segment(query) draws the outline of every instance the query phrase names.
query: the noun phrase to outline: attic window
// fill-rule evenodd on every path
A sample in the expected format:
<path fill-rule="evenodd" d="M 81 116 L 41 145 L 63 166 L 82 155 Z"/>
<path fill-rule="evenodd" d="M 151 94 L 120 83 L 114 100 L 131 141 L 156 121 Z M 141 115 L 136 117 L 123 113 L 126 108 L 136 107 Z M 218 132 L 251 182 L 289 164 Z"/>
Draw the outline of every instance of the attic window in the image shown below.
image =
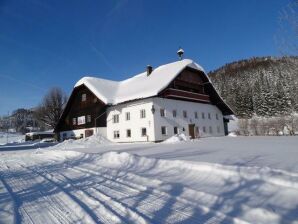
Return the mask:
<path fill-rule="evenodd" d="M 83 93 L 82 96 L 82 102 L 86 101 L 86 93 Z"/>

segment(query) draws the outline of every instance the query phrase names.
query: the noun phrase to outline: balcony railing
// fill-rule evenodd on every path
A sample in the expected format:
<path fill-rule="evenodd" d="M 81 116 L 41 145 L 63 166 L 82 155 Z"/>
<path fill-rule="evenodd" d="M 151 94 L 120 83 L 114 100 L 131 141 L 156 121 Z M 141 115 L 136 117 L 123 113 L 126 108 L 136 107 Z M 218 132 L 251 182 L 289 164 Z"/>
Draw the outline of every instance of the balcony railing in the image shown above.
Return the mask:
<path fill-rule="evenodd" d="M 210 98 L 208 95 L 191 92 L 190 92 L 183 90 L 176 89 L 170 88 L 169 88 L 164 91 L 163 91 L 161 95 L 168 98 L 176 98 L 188 100 L 195 101 L 210 103 Z"/>

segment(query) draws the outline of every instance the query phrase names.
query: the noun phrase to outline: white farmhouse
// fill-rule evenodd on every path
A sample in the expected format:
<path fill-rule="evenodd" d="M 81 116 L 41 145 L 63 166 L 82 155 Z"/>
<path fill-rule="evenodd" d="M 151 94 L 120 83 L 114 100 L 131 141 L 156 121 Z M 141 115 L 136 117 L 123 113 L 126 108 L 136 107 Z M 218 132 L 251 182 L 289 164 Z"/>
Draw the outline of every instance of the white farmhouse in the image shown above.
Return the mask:
<path fill-rule="evenodd" d="M 114 81 L 92 77 L 85 77 L 77 82 L 58 124 L 55 129 L 61 140 L 73 138 L 87 137 L 95 133 L 99 133 L 105 136 L 110 140 L 114 142 L 143 142 L 148 141 L 155 142 L 162 141 L 176 134 L 183 133 L 194 138 L 213 136 L 222 136 L 227 134 L 227 121 L 223 116 L 233 114 L 232 110 L 227 106 L 223 100 L 218 94 L 201 66 L 189 59 L 185 59 L 160 66 L 154 69 L 148 65 L 146 71 L 126 80 L 120 81 Z"/>

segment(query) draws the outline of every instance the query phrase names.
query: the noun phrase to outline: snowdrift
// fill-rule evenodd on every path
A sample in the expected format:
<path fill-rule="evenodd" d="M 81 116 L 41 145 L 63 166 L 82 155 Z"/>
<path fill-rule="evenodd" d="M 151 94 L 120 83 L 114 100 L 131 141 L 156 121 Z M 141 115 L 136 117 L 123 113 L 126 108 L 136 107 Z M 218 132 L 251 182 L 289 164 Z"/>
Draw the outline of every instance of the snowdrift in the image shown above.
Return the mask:
<path fill-rule="evenodd" d="M 104 145 L 111 144 L 111 143 L 108 139 L 103 136 L 99 134 L 96 134 L 89 137 L 76 140 L 71 139 L 63 141 L 64 142 L 60 143 L 53 147 L 53 149 L 66 149 L 83 148 L 88 148 L 92 147 L 95 148 L 95 147 Z"/>
<path fill-rule="evenodd" d="M 140 156 L 125 152 L 109 152 L 101 154 L 91 154 L 57 149 L 41 150 L 37 152 L 31 152 L 1 154 L 0 161 L 0 200 L 0 222 L 11 223 L 178 223 L 248 224 L 246 223 L 297 224 L 298 216 L 298 173 L 294 170 L 286 170 L 254 166 L 248 167 L 239 162 L 232 165 L 223 165 L 218 163 L 175 160 L 167 160 Z M 70 142 L 65 145 L 71 147 L 85 145 L 94 145 L 106 147 L 110 144 L 99 138 L 93 137 Z M 197 148 L 196 142 L 186 142 L 185 146 L 177 144 L 179 153 L 194 143 Z M 155 144 L 160 152 L 175 145 Z M 226 138 L 231 141 L 240 138 Z M 191 156 L 195 156 L 193 150 Z M 268 159 L 265 155 L 262 159 Z"/>
<path fill-rule="evenodd" d="M 190 140 L 189 136 L 187 136 L 183 133 L 179 134 L 177 134 L 169 138 L 162 142 L 165 143 L 176 143 L 185 141 L 189 141 Z"/>

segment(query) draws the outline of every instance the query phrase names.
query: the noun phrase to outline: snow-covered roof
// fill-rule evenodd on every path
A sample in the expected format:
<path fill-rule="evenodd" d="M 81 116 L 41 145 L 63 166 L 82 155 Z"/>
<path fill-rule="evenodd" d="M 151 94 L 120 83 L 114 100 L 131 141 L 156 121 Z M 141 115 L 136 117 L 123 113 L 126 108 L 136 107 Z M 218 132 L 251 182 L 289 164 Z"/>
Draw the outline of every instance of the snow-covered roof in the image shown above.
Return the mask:
<path fill-rule="evenodd" d="M 88 88 L 101 100 L 106 104 L 111 104 L 113 105 L 127 101 L 155 96 L 161 91 L 166 88 L 171 81 L 175 79 L 175 78 L 184 68 L 189 67 L 202 71 L 205 73 L 203 68 L 199 65 L 193 61 L 189 59 L 185 59 L 160 66 L 154 69 L 151 74 L 147 77 L 147 72 L 144 72 L 122 81 L 114 81 L 93 77 L 84 77 L 75 84 L 75 88 L 81 85 L 84 85 Z"/>

